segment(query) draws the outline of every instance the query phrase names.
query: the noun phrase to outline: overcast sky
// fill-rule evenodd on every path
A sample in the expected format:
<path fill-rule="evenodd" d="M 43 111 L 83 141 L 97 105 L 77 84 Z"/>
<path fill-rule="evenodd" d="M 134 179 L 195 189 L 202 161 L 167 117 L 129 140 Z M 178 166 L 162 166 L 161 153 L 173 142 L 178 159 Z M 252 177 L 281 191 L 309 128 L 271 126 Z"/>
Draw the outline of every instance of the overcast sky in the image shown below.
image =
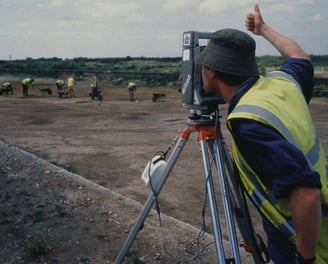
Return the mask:
<path fill-rule="evenodd" d="M 244 25 L 245 15 L 253 10 L 254 3 L 259 3 L 264 21 L 280 32 L 297 40 L 306 51 L 311 54 L 328 54 L 328 0 L 322 0 L 184 0 L 0 0 L 0 59 L 46 58 L 56 57 L 61 58 L 88 57 L 92 58 L 105 57 L 124 57 L 128 56 L 163 57 L 181 56 L 182 33 L 189 30 L 206 31 L 213 31 L 227 27 L 245 30 Z M 254 36 L 257 42 L 257 55 L 279 55 L 262 38 Z"/>

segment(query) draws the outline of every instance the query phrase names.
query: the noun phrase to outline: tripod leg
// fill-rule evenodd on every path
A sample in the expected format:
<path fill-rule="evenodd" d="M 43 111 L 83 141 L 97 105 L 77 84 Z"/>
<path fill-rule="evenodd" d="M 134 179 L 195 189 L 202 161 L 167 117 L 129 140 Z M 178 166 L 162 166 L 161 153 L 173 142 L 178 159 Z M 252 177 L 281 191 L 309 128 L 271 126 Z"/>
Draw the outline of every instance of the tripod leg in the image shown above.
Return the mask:
<path fill-rule="evenodd" d="M 124 258 L 128 252 L 132 245 L 138 233 L 141 228 L 153 205 L 156 197 L 155 196 L 159 194 L 167 179 L 176 162 L 182 151 L 186 143 L 191 132 L 186 127 L 181 134 L 172 152 L 167 161 L 167 165 L 162 173 L 162 175 L 158 175 L 155 188 L 156 194 L 152 192 L 149 196 L 142 210 L 137 218 L 135 223 L 116 258 L 114 263 L 119 264 L 123 262 Z"/>
<path fill-rule="evenodd" d="M 217 169 L 220 188 L 222 199 L 225 217 L 228 231 L 231 251 L 234 259 L 235 259 L 235 263 L 241 263 L 240 255 L 239 250 L 239 244 L 237 240 L 236 230 L 234 220 L 232 205 L 227 177 L 225 168 L 224 159 L 224 155 L 222 145 L 215 141 L 212 146 L 216 164 Z"/>
<path fill-rule="evenodd" d="M 208 194 L 211 217 L 212 224 L 217 256 L 218 263 L 226 263 L 223 244 L 222 235 L 220 224 L 219 220 L 218 209 L 216 201 L 214 185 L 211 170 L 211 165 L 209 160 L 208 145 L 206 141 L 202 140 L 200 143 L 202 156 L 204 173 Z"/>

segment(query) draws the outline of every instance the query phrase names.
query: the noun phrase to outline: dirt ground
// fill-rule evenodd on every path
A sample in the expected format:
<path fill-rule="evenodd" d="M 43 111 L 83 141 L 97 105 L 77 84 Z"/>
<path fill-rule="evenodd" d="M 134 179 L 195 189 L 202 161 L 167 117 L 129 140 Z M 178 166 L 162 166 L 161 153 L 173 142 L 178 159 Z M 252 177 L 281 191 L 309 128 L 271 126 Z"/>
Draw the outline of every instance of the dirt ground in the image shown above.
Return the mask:
<path fill-rule="evenodd" d="M 29 96 L 23 99 L 20 85 L 15 85 L 14 95 L 0 96 L 0 136 L 1 142 L 0 197 L 0 259 L 2 263 L 112 263 L 119 251 L 151 190 L 142 181 L 140 177 L 147 163 L 154 153 L 167 150 L 180 131 L 186 126 L 188 111 L 181 105 L 181 96 L 175 88 L 159 87 L 137 87 L 137 102 L 128 102 L 127 87 L 112 87 L 103 82 L 103 102 L 89 100 L 89 82 L 77 82 L 74 98 L 58 98 L 53 80 L 44 80 L 37 87 L 52 88 L 53 95 L 43 95 L 36 89 L 29 91 Z M 163 230 L 161 227 L 157 213 L 153 210 L 146 219 L 144 228 L 140 231 L 125 261 L 127 263 L 178 263 L 178 257 L 192 259 L 192 255 L 185 253 L 190 246 L 195 249 L 196 238 L 202 226 L 202 210 L 205 201 L 204 182 L 201 157 L 196 134 L 192 134 L 168 179 L 159 197 Z M 320 137 L 327 154 L 328 146 L 328 99 L 314 98 L 310 106 L 311 112 Z M 202 237 L 200 258 L 189 263 L 214 263 L 216 259 L 214 253 L 213 239 L 209 234 Z M 230 144 L 228 134 L 224 124 L 227 105 L 221 105 L 222 123 L 221 127 L 228 149 Z M 152 102 L 152 93 L 166 93 L 165 102 Z M 256 228 L 262 233 L 256 212 L 252 212 Z M 242 252 L 243 263 L 252 263 L 250 255 Z M 205 218 L 206 227 L 210 229 L 211 221 L 208 209 Z M 167 242 L 164 248 L 163 241 Z"/>

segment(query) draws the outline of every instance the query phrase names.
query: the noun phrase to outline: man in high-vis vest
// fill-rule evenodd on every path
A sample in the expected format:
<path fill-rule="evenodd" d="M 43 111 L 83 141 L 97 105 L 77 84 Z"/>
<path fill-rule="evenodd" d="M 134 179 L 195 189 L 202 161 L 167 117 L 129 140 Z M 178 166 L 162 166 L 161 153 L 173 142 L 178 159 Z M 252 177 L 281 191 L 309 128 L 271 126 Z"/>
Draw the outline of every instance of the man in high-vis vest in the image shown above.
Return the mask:
<path fill-rule="evenodd" d="M 99 101 L 98 95 L 99 97 L 99 90 L 98 77 L 97 79 L 98 74 L 97 74 L 92 77 L 90 87 L 91 87 L 91 91 L 90 95 L 92 100 L 95 100 L 97 98 Z"/>
<path fill-rule="evenodd" d="M 33 85 L 34 79 L 29 77 L 28 78 L 24 78 L 22 81 L 22 93 L 23 97 L 29 96 L 28 95 L 28 89 L 31 88 L 32 88 L 32 83 Z"/>
<path fill-rule="evenodd" d="M 134 82 L 130 82 L 128 85 L 128 89 L 129 99 L 130 102 L 135 102 L 135 95 L 137 88 L 136 84 Z"/>
<path fill-rule="evenodd" d="M 13 95 L 13 88 L 11 82 L 7 81 L 2 83 L 2 88 L 0 90 L 0 95 L 4 94 L 8 95 L 9 94 Z"/>
<path fill-rule="evenodd" d="M 223 29 L 213 33 L 210 42 L 198 58 L 202 66 L 202 77 L 205 93 L 220 95 L 229 104 L 227 126 L 232 136 L 232 156 L 244 188 L 263 216 L 263 227 L 267 234 L 269 251 L 272 260 L 277 264 L 298 263 L 328 263 L 328 196 L 327 161 L 309 113 L 308 104 L 312 96 L 314 71 L 308 54 L 293 40 L 277 32 L 264 22 L 258 6 L 255 5 L 253 14 L 247 14 L 245 24 L 247 30 L 265 39 L 275 47 L 285 59 L 279 70 L 269 73 L 265 76 L 259 75 L 255 55 L 256 42 L 246 33 L 233 29 Z"/>
<path fill-rule="evenodd" d="M 67 79 L 67 85 L 69 96 L 69 97 L 74 98 L 75 96 L 74 87 L 75 83 L 75 79 L 74 79 L 73 75 L 70 75 Z"/>

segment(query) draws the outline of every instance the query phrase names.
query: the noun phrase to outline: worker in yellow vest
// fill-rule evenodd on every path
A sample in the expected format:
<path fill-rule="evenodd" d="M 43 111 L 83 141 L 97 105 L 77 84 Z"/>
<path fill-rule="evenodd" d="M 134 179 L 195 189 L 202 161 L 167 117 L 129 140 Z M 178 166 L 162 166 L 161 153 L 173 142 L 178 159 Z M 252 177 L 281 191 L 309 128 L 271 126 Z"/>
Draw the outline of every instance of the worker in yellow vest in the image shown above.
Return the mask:
<path fill-rule="evenodd" d="M 3 82 L 2 85 L 1 94 L 5 94 L 7 95 L 9 94 L 13 95 L 13 88 L 11 82 L 7 81 L 5 82 Z"/>
<path fill-rule="evenodd" d="M 91 93 L 90 96 L 92 100 L 98 99 L 98 95 L 99 91 L 98 92 L 99 87 L 97 75 L 94 75 L 91 80 L 91 84 L 90 85 L 91 89 Z"/>
<path fill-rule="evenodd" d="M 22 93 L 23 97 L 29 96 L 28 95 L 28 89 L 31 88 L 32 88 L 32 84 L 34 81 L 34 79 L 29 77 L 28 78 L 24 78 L 22 81 Z"/>
<path fill-rule="evenodd" d="M 136 84 L 133 82 L 129 82 L 128 87 L 129 100 L 130 102 L 134 102 L 136 99 L 135 100 L 135 95 L 137 88 Z"/>
<path fill-rule="evenodd" d="M 314 71 L 309 55 L 293 40 L 277 32 L 264 22 L 259 7 L 255 4 L 254 13 L 246 15 L 246 29 L 256 35 L 261 36 L 274 46 L 285 59 L 279 70 L 269 73 L 265 76 L 259 75 L 255 54 L 256 43 L 253 38 L 246 33 L 235 29 L 223 29 L 213 33 L 210 41 L 198 58 L 202 66 L 202 77 L 205 93 L 219 95 L 229 104 L 227 125 L 232 137 L 232 157 L 246 191 L 263 216 L 263 225 L 268 238 L 268 249 L 274 263 L 328 264 L 328 195 L 327 160 L 312 121 L 308 106 L 312 96 Z"/>
<path fill-rule="evenodd" d="M 67 92 L 66 92 L 64 87 L 65 83 L 65 81 L 61 79 L 57 79 L 59 80 L 56 80 L 55 85 L 56 83 L 57 89 L 58 97 L 64 97 L 62 96 L 67 95 Z"/>
<path fill-rule="evenodd" d="M 73 75 L 70 75 L 67 79 L 67 85 L 69 96 L 70 97 L 72 98 L 75 97 L 74 87 L 75 83 L 75 79 L 74 79 Z"/>

